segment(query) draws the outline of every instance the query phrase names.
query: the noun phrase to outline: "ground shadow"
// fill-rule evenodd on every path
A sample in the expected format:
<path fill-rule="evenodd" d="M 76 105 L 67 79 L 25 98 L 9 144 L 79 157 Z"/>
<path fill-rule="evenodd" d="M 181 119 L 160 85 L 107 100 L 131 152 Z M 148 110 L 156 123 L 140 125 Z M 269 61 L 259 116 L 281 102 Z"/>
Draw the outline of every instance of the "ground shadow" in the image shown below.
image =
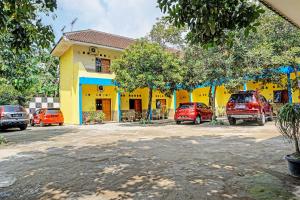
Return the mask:
<path fill-rule="evenodd" d="M 71 127 L 66 126 L 64 127 L 60 127 L 56 126 L 58 127 L 51 127 L 51 130 L 46 127 L 42 128 L 30 127 L 26 130 L 24 131 L 20 131 L 17 129 L 9 129 L 5 131 L 0 132 L 0 135 L 4 136 L 7 140 L 8 140 L 9 144 L 18 144 L 23 143 L 25 144 L 33 142 L 42 141 L 46 141 L 54 137 L 70 133 L 74 133 L 79 132 L 79 130 Z"/>
<path fill-rule="evenodd" d="M 286 175 L 286 168 L 282 156 L 291 149 L 283 147 L 281 139 L 273 138 L 258 143 L 254 138 L 213 136 L 194 136 L 185 138 L 179 137 L 158 138 L 149 140 L 145 139 L 134 141 L 122 140 L 112 144 L 93 146 L 88 146 L 79 148 L 71 146 L 60 148 L 49 148 L 46 152 L 34 151 L 21 153 L 1 162 L 0 174 L 17 179 L 12 185 L 4 188 L 0 188 L 0 199 L 91 199 L 89 198 L 118 200 L 129 199 L 161 199 L 165 200 L 182 199 L 212 199 L 216 200 L 227 199 L 264 199 L 264 195 L 268 195 L 269 199 L 286 199 L 293 198 L 292 192 L 296 185 L 300 186 L 300 182 Z"/>

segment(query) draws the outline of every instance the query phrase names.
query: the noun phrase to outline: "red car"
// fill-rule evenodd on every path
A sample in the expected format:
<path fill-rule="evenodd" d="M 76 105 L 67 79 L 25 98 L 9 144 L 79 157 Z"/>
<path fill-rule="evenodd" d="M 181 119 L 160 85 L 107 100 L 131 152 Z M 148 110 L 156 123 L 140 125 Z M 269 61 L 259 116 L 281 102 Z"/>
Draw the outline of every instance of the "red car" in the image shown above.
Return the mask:
<path fill-rule="evenodd" d="M 273 119 L 273 108 L 271 104 L 267 101 L 265 97 L 259 94 L 259 92 L 255 91 L 242 91 L 235 94 L 232 94 L 227 104 L 226 109 L 227 116 L 229 121 L 230 125 L 235 125 L 237 120 L 252 121 L 257 121 L 259 125 L 264 125 L 268 118 L 271 122 Z"/>
<path fill-rule="evenodd" d="M 61 113 L 60 109 L 54 108 L 43 109 L 45 108 L 37 110 L 33 115 L 33 117 L 31 120 L 31 125 L 33 126 L 37 124 L 38 124 L 41 126 L 49 125 L 54 124 L 58 124 L 61 126 L 62 126 L 64 122 L 64 118 L 62 112 Z"/>
<path fill-rule="evenodd" d="M 211 121 L 212 119 L 213 113 L 211 109 L 203 103 L 197 102 L 194 102 L 190 103 L 180 103 L 180 104 L 175 113 L 175 114 L 174 118 L 177 124 L 179 124 L 184 121 L 191 121 L 195 123 L 195 124 L 199 124 L 204 121 Z"/>

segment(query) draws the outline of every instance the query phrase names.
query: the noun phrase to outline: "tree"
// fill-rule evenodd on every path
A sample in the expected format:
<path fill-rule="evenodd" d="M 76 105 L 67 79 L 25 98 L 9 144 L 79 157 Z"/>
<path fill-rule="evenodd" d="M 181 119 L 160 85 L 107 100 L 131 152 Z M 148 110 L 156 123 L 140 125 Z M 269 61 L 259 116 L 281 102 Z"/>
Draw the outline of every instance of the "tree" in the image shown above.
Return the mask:
<path fill-rule="evenodd" d="M 150 32 L 147 37 L 150 41 L 155 42 L 159 44 L 164 48 L 169 47 L 174 47 L 180 49 L 184 48 L 185 47 L 185 43 L 184 34 L 186 32 L 186 28 L 184 27 L 179 28 L 170 24 L 167 18 L 163 17 L 157 21 L 153 26 Z"/>
<path fill-rule="evenodd" d="M 256 21 L 264 10 L 255 2 L 247 0 L 199 0 L 195 1 L 175 0 L 157 0 L 159 7 L 163 13 L 167 13 L 167 16 L 171 23 L 178 27 L 182 27 L 187 26 L 189 30 L 187 37 L 192 44 L 200 44 L 204 45 L 221 44 L 226 41 L 230 41 L 233 36 L 232 32 L 240 29 L 245 28 L 245 34 L 248 34 L 250 30 L 256 31 L 256 26 L 260 25 Z"/>
<path fill-rule="evenodd" d="M 152 97 L 153 90 L 159 90 L 169 97 L 176 88 L 177 84 L 181 82 L 182 77 L 181 76 L 180 64 L 180 60 L 173 54 L 166 51 L 158 44 L 149 42 L 145 40 L 139 40 L 134 44 L 127 49 L 125 51 L 121 58 L 115 60 L 112 64 L 112 69 L 116 76 L 115 79 L 121 89 L 128 92 L 131 92 L 139 88 L 149 88 L 149 94 L 147 114 L 146 118 L 149 120 L 151 111 Z"/>
<path fill-rule="evenodd" d="M 37 46 L 43 48 L 48 48 L 53 41 L 54 37 L 53 32 L 51 26 L 43 25 L 42 22 L 42 14 L 47 15 L 54 11 L 57 7 L 56 0 L 0 0 L 0 32 L 8 35 L 7 46 L 17 51 L 21 49 L 29 49 L 33 46 Z"/>
<path fill-rule="evenodd" d="M 200 85 L 206 85 L 210 87 L 209 95 L 210 105 L 212 106 L 213 114 L 213 119 L 216 119 L 216 114 L 215 97 L 218 86 L 225 84 L 227 86 L 231 88 L 235 88 L 241 85 L 242 81 L 240 72 L 236 70 L 236 66 L 234 66 L 233 57 L 230 55 L 225 47 L 214 47 L 207 49 L 203 48 L 199 45 L 193 45 L 186 49 L 184 61 L 185 71 L 186 72 L 183 80 L 183 84 L 184 88 L 191 89 L 197 88 Z"/>

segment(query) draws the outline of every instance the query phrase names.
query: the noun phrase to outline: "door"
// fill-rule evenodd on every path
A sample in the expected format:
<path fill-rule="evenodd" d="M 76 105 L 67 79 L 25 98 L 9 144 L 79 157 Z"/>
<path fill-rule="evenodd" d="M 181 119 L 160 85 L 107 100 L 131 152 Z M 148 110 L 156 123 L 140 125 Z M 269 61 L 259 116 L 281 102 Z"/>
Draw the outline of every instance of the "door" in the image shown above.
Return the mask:
<path fill-rule="evenodd" d="M 142 103 L 141 99 L 135 99 L 134 102 L 134 108 L 136 112 L 142 113 Z"/>
<path fill-rule="evenodd" d="M 105 121 L 111 121 L 111 100 L 109 99 L 97 99 L 96 102 L 96 110 L 98 111 L 102 111 L 105 115 Z"/>

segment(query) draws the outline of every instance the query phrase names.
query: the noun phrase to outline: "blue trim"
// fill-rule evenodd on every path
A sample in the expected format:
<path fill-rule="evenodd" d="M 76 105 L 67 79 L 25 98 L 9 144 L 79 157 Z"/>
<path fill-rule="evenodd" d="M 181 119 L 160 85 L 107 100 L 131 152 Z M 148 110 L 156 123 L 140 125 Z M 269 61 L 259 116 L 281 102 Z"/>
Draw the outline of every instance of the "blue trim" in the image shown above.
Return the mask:
<path fill-rule="evenodd" d="M 177 103 L 176 90 L 173 92 L 174 104 L 174 113 L 176 111 L 177 107 Z"/>
<path fill-rule="evenodd" d="M 114 86 L 118 85 L 111 79 L 99 78 L 81 77 L 79 79 L 79 84 L 91 85 L 95 85 L 110 86 Z"/>
<path fill-rule="evenodd" d="M 117 94 L 118 102 L 118 121 L 121 122 L 121 95 L 119 90 Z"/>
<path fill-rule="evenodd" d="M 82 86 L 83 85 L 79 84 L 79 124 L 82 125 L 83 123 L 82 108 Z"/>
<path fill-rule="evenodd" d="M 245 90 L 243 91 L 247 91 L 247 83 L 244 83 L 243 89 Z"/>
<path fill-rule="evenodd" d="M 288 86 L 287 84 L 288 88 L 288 93 L 289 103 L 292 103 L 293 102 L 292 93 L 292 89 L 291 80 L 290 73 L 287 74 L 287 78 Z"/>

